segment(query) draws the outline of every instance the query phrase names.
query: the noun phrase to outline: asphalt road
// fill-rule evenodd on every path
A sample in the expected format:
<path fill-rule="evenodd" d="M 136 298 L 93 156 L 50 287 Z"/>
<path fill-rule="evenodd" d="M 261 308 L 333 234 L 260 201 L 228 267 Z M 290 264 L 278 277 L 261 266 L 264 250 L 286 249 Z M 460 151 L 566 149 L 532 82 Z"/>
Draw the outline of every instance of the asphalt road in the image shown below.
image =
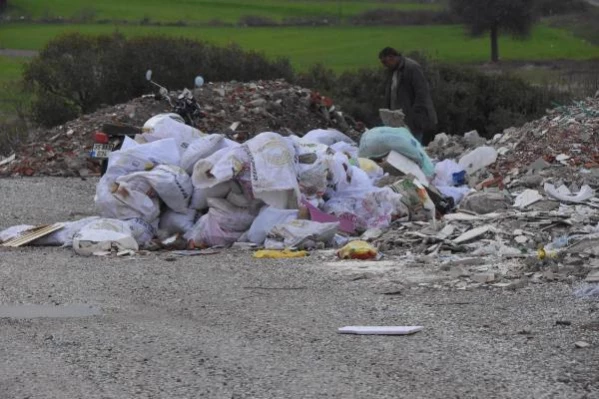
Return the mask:
<path fill-rule="evenodd" d="M 82 258 L 65 248 L 26 248 L 0 251 L 0 304 L 89 305 L 99 309 L 100 315 L 66 318 L 0 318 L 0 398 L 467 398 L 599 398 L 599 303 L 573 299 L 568 283 L 533 284 L 516 291 L 493 289 L 451 291 L 406 285 L 399 272 L 358 274 L 327 265 L 328 254 L 317 254 L 302 260 L 254 260 L 249 252 L 227 250 L 217 255 L 177 258 L 163 252 L 129 258 Z M 61 221 L 92 214 L 93 180 L 49 179 L 0 180 L 0 229 L 14 224 Z M 348 325 L 423 325 L 424 330 L 410 337 L 337 335 L 337 328 Z M 575 348 L 575 341 L 589 342 L 589 348 Z"/>

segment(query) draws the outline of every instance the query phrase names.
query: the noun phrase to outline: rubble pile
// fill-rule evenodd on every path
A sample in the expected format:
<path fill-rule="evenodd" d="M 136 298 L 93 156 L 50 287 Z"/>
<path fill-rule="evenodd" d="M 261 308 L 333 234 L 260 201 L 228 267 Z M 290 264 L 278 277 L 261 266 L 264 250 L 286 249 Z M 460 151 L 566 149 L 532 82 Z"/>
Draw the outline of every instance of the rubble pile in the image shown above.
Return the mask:
<path fill-rule="evenodd" d="M 338 111 L 330 99 L 308 89 L 292 85 L 282 80 L 245 83 L 236 82 L 220 83 L 209 83 L 193 92 L 205 115 L 197 128 L 206 133 L 223 133 L 234 123 L 239 123 L 235 133 L 248 138 L 265 131 L 274 131 L 286 135 L 293 133 L 299 135 L 320 127 L 333 127 L 355 138 L 358 134 L 353 129 L 355 123 L 351 118 Z M 14 175 L 19 176 L 84 176 L 98 174 L 99 164 L 88 156 L 93 144 L 92 135 L 107 123 L 132 125 L 140 127 L 153 115 L 172 111 L 168 102 L 153 95 L 147 95 L 124 104 L 104 108 L 52 129 L 33 132 L 31 141 L 20 148 L 15 155 L 15 159 L 0 165 L 0 176 Z"/>
<path fill-rule="evenodd" d="M 439 134 L 427 149 L 427 153 L 436 159 L 436 174 L 444 174 L 441 165 L 467 169 L 468 193 L 457 201 L 459 205 L 454 213 L 447 214 L 433 226 L 427 222 L 402 222 L 371 240 L 380 250 L 390 254 L 398 254 L 408 263 L 430 262 L 432 257 L 455 278 L 454 283 L 461 287 L 491 283 L 501 287 L 508 287 L 530 281 L 565 279 L 570 280 L 584 279 L 588 282 L 599 282 L 599 199 L 594 194 L 599 185 L 599 106 L 599 99 L 588 99 L 566 107 L 560 107 L 550 111 L 545 117 L 518 128 L 510 128 L 488 141 L 471 131 L 462 137 L 451 137 L 444 134 Z"/>

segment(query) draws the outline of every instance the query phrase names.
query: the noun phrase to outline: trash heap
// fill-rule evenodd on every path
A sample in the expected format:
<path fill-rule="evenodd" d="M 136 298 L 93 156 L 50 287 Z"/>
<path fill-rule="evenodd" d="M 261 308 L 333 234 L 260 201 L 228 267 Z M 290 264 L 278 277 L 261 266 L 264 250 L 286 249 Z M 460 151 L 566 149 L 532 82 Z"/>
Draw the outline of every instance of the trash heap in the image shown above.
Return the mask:
<path fill-rule="evenodd" d="M 514 289 L 532 282 L 557 280 L 584 281 L 579 296 L 597 296 L 599 277 L 599 200 L 595 195 L 599 180 L 596 139 L 599 132 L 599 100 L 590 99 L 565 107 L 556 108 L 542 118 L 518 128 L 510 128 L 488 141 L 471 131 L 459 138 L 440 133 L 425 150 L 405 128 L 377 127 L 366 131 L 357 143 L 340 131 L 315 129 L 300 137 L 265 131 L 240 144 L 220 134 L 205 134 L 163 114 L 146 121 L 145 133 L 125 142 L 121 150 L 112 153 L 106 174 L 97 185 L 95 201 L 100 217 L 83 227 L 74 221 L 43 239 L 55 242 L 61 233 L 78 253 L 88 255 L 116 248 L 121 252 L 149 249 L 193 249 L 246 245 L 287 252 L 263 253 L 259 256 L 297 256 L 292 250 L 338 247 L 339 258 L 379 258 L 381 253 L 395 258 L 404 265 L 431 265 L 452 278 L 448 286 L 463 289 L 481 284 Z"/>
<path fill-rule="evenodd" d="M 400 254 L 406 263 L 429 264 L 434 256 L 441 269 L 449 272 L 456 287 L 464 288 L 470 285 L 490 284 L 500 287 L 513 287 L 532 281 L 552 280 L 585 281 L 591 285 L 599 281 L 599 200 L 595 195 L 599 182 L 599 146 L 599 99 L 588 99 L 566 107 L 557 107 L 542 118 L 518 128 L 511 128 L 487 141 L 474 132 L 468 132 L 462 137 L 439 134 L 426 150 L 435 160 L 435 177 L 432 182 L 440 192 L 455 199 L 456 211 L 445 215 L 434 224 L 415 221 L 403 222 L 384 232 L 371 232 L 372 241 L 380 250 L 390 254 Z M 599 297 L 599 289 L 592 285 L 595 295 Z"/>
<path fill-rule="evenodd" d="M 327 98 L 314 91 L 290 84 L 282 80 L 273 81 L 209 83 L 193 92 L 205 115 L 198 128 L 205 132 L 223 132 L 234 123 L 239 123 L 235 133 L 248 138 L 265 131 L 275 131 L 285 135 L 293 133 L 297 134 L 323 127 L 333 127 L 355 138 L 358 134 L 353 120 L 344 114 Z M 151 95 L 146 95 L 126 103 L 104 108 L 49 130 L 40 130 L 32 132 L 30 141 L 18 149 L 14 157 L 0 158 L 0 176 L 80 176 L 97 175 L 100 170 L 98 163 L 88 157 L 93 144 L 92 135 L 106 123 L 131 125 L 141 127 L 151 116 L 172 111 L 167 101 Z M 172 98 L 181 93 L 171 93 Z"/>

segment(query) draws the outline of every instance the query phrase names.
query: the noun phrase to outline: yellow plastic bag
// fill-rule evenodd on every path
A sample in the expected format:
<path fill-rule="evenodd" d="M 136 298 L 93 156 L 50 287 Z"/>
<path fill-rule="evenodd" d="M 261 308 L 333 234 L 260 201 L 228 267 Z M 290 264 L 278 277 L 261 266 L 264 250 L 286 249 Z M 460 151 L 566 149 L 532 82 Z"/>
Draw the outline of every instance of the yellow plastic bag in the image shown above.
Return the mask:
<path fill-rule="evenodd" d="M 304 257 L 308 255 L 308 251 L 302 251 L 280 250 L 259 250 L 253 253 L 253 258 L 270 258 L 274 259 L 291 258 L 297 258 Z"/>
<path fill-rule="evenodd" d="M 337 256 L 342 259 L 360 259 L 364 260 L 369 259 L 376 259 L 378 255 L 378 251 L 370 244 L 364 241 L 358 240 L 350 242 L 343 247 L 337 251 Z"/>

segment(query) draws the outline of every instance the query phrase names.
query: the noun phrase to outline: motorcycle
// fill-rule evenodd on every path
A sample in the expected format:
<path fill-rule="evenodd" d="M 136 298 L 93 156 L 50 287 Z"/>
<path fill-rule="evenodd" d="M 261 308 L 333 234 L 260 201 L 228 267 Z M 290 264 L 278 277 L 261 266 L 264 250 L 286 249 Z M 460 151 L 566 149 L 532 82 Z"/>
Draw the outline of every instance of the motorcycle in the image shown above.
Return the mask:
<path fill-rule="evenodd" d="M 93 146 L 90 152 L 90 158 L 101 161 L 101 175 L 104 175 L 107 169 L 109 156 L 112 152 L 120 149 L 126 137 L 134 138 L 135 135 L 143 133 L 144 128 L 126 124 L 121 124 L 107 123 L 103 125 L 101 130 L 93 133 Z M 173 99 L 167 88 L 159 84 L 152 80 L 152 70 L 146 71 L 146 80 L 153 85 L 159 88 L 158 93 L 154 96 L 158 99 L 165 99 L 169 104 L 173 112 L 167 115 L 183 123 L 196 127 L 201 119 L 205 116 L 201 110 L 200 106 L 189 89 L 185 88 L 177 98 Z M 204 79 L 200 76 L 196 76 L 194 84 L 197 89 L 204 84 Z"/>

